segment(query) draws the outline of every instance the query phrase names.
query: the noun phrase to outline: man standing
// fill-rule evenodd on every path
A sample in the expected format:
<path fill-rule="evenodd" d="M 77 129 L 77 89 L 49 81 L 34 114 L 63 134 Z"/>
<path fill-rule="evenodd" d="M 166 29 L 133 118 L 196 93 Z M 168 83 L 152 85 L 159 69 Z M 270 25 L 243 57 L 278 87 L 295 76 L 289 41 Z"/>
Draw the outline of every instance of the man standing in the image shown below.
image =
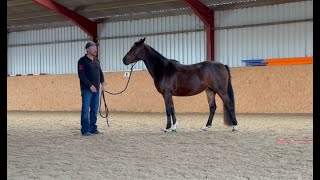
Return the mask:
<path fill-rule="evenodd" d="M 97 128 L 96 121 L 97 123 L 97 115 L 99 107 L 99 96 L 100 82 L 102 86 L 102 90 L 106 90 L 105 89 L 104 77 L 100 65 L 100 63 L 96 56 L 97 54 L 97 46 L 98 45 L 91 41 L 86 44 L 85 49 L 87 50 L 87 54 L 80 58 L 78 62 L 78 74 L 80 81 L 81 95 L 82 99 L 81 120 L 81 132 L 83 136 L 89 136 L 93 134 L 102 134 Z"/>

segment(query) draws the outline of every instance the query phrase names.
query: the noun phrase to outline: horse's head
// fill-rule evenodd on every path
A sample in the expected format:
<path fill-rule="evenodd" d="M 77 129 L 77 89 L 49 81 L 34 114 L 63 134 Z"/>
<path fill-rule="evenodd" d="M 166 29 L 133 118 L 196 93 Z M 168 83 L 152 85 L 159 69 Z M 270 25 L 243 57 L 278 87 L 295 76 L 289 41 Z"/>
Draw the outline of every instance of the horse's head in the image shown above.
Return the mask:
<path fill-rule="evenodd" d="M 132 63 L 134 63 L 141 59 L 142 58 L 140 54 L 141 54 L 141 50 L 143 49 L 143 44 L 145 40 L 145 38 L 144 38 L 134 43 L 134 44 L 129 51 L 124 57 L 123 59 L 123 63 L 126 65 L 128 65 Z"/>

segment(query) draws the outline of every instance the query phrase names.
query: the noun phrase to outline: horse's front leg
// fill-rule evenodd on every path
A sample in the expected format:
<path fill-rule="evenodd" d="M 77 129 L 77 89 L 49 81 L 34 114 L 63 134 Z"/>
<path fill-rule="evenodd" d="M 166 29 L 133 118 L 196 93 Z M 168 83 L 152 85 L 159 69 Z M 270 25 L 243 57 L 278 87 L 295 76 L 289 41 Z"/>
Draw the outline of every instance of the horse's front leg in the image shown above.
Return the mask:
<path fill-rule="evenodd" d="M 172 122 L 173 124 L 171 128 L 172 131 L 176 131 L 176 129 L 177 129 L 179 125 L 176 118 L 175 113 L 175 109 L 173 103 L 173 99 L 172 102 L 172 113 L 171 114 L 172 118 Z"/>
<path fill-rule="evenodd" d="M 173 110 L 172 99 L 172 95 L 168 93 L 166 94 L 163 95 L 163 96 L 165 103 L 166 112 L 167 118 L 167 122 L 166 129 L 163 131 L 167 132 L 171 132 L 172 131 L 171 126 L 171 117 Z"/>

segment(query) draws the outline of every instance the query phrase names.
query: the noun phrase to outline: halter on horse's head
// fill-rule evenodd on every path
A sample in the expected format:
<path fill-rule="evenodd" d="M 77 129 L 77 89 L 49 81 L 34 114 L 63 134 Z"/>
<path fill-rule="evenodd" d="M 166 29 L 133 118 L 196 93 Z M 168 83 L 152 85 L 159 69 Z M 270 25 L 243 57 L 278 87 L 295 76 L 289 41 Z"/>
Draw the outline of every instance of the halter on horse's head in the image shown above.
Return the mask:
<path fill-rule="evenodd" d="M 139 57 L 140 50 L 142 49 L 142 44 L 144 43 L 145 39 L 146 38 L 144 38 L 134 43 L 134 44 L 129 51 L 124 57 L 123 59 L 123 63 L 126 65 L 128 65 L 132 63 L 134 63 L 142 59 L 140 58 L 142 57 Z"/>

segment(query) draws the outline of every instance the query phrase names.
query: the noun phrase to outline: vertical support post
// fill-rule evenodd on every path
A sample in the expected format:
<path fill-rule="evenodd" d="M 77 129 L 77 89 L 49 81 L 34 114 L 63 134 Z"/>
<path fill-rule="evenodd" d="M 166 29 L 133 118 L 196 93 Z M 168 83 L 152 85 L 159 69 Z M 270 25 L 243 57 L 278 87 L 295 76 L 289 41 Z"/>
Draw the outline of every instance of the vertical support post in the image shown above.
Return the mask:
<path fill-rule="evenodd" d="M 204 24 L 206 28 L 207 42 L 207 60 L 215 61 L 214 60 L 214 11 L 202 3 L 198 0 L 181 0 L 190 7 L 193 11 L 201 20 Z"/>

